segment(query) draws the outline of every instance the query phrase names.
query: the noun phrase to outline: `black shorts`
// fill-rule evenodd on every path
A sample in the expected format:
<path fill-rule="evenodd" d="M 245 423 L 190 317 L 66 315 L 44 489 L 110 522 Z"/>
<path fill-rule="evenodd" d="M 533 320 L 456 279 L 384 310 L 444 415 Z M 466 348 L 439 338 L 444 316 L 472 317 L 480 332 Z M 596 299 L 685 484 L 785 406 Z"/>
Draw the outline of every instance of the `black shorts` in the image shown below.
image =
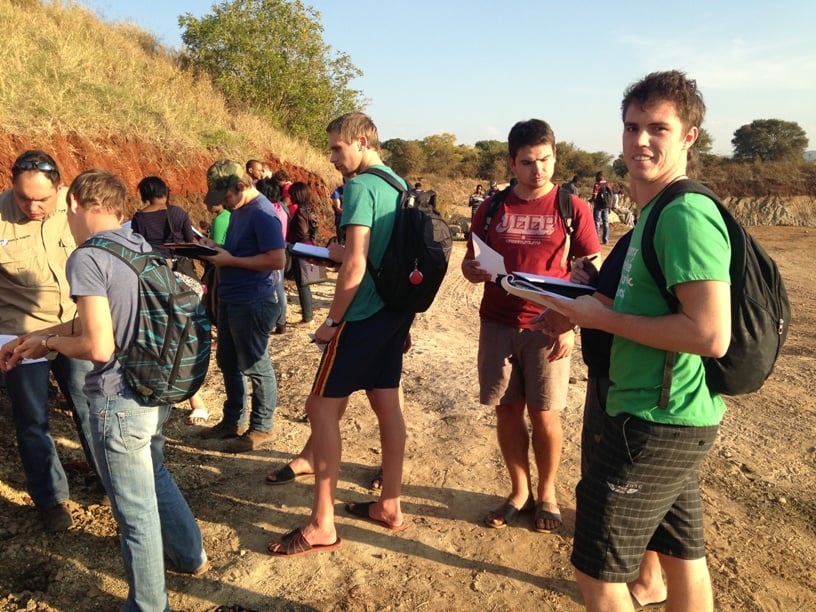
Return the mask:
<path fill-rule="evenodd" d="M 383 308 L 371 317 L 358 321 L 345 321 L 340 324 L 331 342 L 326 346 L 313 383 L 312 393 L 321 397 L 336 398 L 346 397 L 359 390 L 386 389 L 399 387 L 401 378 L 404 347 L 414 317 L 413 313 L 398 313 L 388 308 Z"/>
<path fill-rule="evenodd" d="M 576 489 L 576 522 L 572 564 L 582 573 L 606 582 L 630 582 L 637 577 L 642 556 L 647 549 L 685 560 L 699 559 L 705 556 L 702 510 L 699 487 L 699 466 L 716 438 L 718 427 L 689 427 L 655 424 L 629 415 L 607 416 L 604 421 L 601 439 L 587 469 Z"/>

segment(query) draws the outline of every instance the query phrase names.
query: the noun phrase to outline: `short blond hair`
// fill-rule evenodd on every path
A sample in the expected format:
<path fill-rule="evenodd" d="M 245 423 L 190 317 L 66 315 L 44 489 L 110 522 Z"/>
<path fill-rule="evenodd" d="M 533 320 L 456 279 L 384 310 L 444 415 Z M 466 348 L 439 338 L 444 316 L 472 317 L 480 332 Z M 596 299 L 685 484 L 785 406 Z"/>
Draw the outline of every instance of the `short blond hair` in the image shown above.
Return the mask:
<path fill-rule="evenodd" d="M 89 209 L 97 207 L 104 208 L 116 214 L 121 217 L 124 213 L 127 196 L 127 188 L 123 180 L 115 174 L 105 170 L 92 169 L 81 173 L 74 179 L 69 188 L 67 198 L 74 196 L 79 206 L 84 209 Z"/>
<path fill-rule="evenodd" d="M 353 112 L 342 115 L 330 122 L 325 131 L 330 134 L 337 134 L 340 140 L 350 144 L 355 138 L 362 136 L 366 138 L 368 147 L 378 151 L 380 150 L 380 143 L 377 128 L 373 121 L 367 114 L 360 112 Z"/>

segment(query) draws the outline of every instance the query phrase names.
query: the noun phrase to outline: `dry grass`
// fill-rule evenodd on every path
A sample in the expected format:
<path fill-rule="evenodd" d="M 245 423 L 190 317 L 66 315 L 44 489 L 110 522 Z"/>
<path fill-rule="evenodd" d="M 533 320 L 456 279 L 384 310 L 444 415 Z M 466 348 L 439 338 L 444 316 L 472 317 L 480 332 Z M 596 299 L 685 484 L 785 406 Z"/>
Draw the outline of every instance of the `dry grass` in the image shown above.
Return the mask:
<path fill-rule="evenodd" d="M 240 159 L 273 155 L 282 161 L 303 167 L 331 181 L 336 180 L 336 171 L 329 165 L 325 154 L 283 135 L 255 116 L 231 111 L 209 81 L 180 69 L 179 58 L 159 44 L 151 34 L 131 24 L 110 24 L 100 21 L 93 12 L 75 4 L 56 1 L 41 3 L 34 0 L 0 0 L 0 21 L 5 25 L 0 50 L 5 63 L 0 75 L 0 130 L 13 134 L 48 136 L 55 132 L 76 133 L 98 142 L 115 135 L 120 138 L 134 137 L 180 154 L 207 151 Z"/>

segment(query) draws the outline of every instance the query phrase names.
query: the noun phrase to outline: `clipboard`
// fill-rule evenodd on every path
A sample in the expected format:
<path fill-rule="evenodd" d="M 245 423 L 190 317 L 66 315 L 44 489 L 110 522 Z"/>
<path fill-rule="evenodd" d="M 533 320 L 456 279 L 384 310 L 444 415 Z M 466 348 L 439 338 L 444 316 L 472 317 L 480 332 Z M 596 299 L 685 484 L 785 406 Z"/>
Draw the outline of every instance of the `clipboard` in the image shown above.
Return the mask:
<path fill-rule="evenodd" d="M 330 266 L 337 266 L 339 262 L 332 260 L 329 256 L 329 248 L 299 242 L 287 246 L 287 250 L 292 256 L 316 260 L 323 262 Z"/>
<path fill-rule="evenodd" d="M 176 255 L 185 257 L 198 258 L 204 256 L 210 256 L 215 255 L 219 252 L 211 247 L 199 243 L 191 242 L 183 242 L 179 243 L 164 243 L 163 246 L 171 250 Z"/>
<path fill-rule="evenodd" d="M 515 272 L 513 274 L 499 275 L 496 282 L 506 291 L 511 294 L 545 307 L 553 307 L 553 298 L 571 300 L 583 295 L 592 295 L 597 290 L 593 287 L 555 278 L 523 273 Z"/>

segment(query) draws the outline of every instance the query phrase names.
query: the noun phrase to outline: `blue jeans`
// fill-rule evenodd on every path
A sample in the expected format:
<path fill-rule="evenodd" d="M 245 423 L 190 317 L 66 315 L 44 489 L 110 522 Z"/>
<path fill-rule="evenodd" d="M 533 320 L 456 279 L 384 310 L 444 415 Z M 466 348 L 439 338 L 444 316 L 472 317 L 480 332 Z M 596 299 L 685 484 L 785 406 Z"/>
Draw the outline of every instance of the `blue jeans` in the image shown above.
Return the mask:
<path fill-rule="evenodd" d="M 192 573 L 206 562 L 201 532 L 185 499 L 163 463 L 164 439 L 162 428 L 172 408 L 168 405 L 155 407 L 143 406 L 128 392 L 122 395 L 91 398 L 91 424 L 94 432 L 93 447 L 98 458 L 104 484 L 111 501 L 113 513 L 121 533 L 121 547 L 129 592 L 123 610 L 169 610 L 165 579 L 164 556 L 168 558 L 180 572 Z"/>
<path fill-rule="evenodd" d="M 27 490 L 34 504 L 40 509 L 48 509 L 69 500 L 69 488 L 65 473 L 58 457 L 55 444 L 50 432 L 49 417 L 49 374 L 53 371 L 56 380 L 71 408 L 78 434 L 89 465 L 98 473 L 97 467 L 89 446 L 91 435 L 88 402 L 83 391 L 85 376 L 93 367 L 90 361 L 71 359 L 59 354 L 54 360 L 20 365 L 5 374 L 6 385 L 10 398 L 20 457 L 26 477 Z"/>
<path fill-rule="evenodd" d="M 252 392 L 249 428 L 254 431 L 266 432 L 272 429 L 274 411 L 277 404 L 277 384 L 275 372 L 268 351 L 269 335 L 278 317 L 279 309 L 277 298 L 275 294 L 267 299 L 241 303 L 231 303 L 219 302 L 218 317 L 218 338 L 216 361 L 223 374 L 226 397 L 223 408 L 223 423 L 228 426 L 241 426 L 246 424 L 247 377 L 252 381 Z"/>
<path fill-rule="evenodd" d="M 594 208 L 594 218 L 599 239 L 606 245 L 609 241 L 609 209 L 601 207 L 603 208 Z M 601 226 L 603 226 L 603 234 L 601 234 Z"/>

